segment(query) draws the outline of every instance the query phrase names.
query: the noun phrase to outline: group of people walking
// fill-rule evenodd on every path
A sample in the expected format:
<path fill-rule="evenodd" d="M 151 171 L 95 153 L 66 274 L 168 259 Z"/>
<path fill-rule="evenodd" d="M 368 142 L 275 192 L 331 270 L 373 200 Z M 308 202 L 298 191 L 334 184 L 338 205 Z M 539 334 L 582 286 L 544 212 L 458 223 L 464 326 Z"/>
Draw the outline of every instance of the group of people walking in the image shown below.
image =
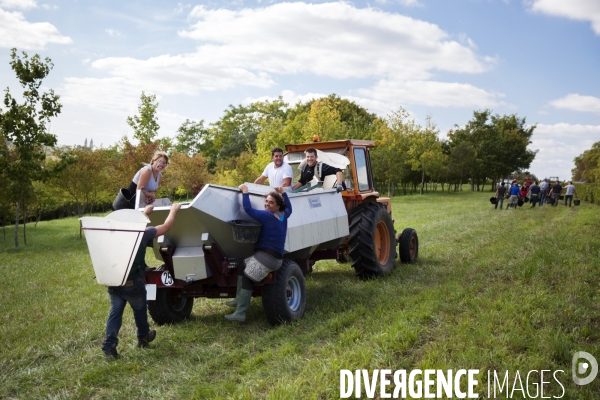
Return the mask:
<path fill-rule="evenodd" d="M 565 191 L 564 199 L 565 205 L 571 207 L 573 198 L 576 194 L 576 190 L 571 181 L 564 188 L 558 180 L 552 186 L 549 179 L 545 179 L 538 185 L 537 181 L 532 182 L 529 178 L 520 186 L 515 178 L 508 188 L 503 181 L 495 193 L 495 209 L 502 209 L 504 200 L 508 199 L 507 209 L 512 207 L 516 209 L 517 207 L 521 206 L 526 202 L 530 202 L 530 208 L 534 208 L 537 205 L 541 206 L 546 202 L 556 207 L 560 200 L 561 194 Z"/>

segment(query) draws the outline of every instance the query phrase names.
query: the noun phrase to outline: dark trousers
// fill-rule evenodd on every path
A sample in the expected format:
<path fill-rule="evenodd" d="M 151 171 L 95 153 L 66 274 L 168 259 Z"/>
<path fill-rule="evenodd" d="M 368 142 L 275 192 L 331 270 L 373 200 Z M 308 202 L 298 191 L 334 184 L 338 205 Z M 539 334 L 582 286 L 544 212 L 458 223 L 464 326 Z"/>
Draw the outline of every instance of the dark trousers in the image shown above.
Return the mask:
<path fill-rule="evenodd" d="M 142 338 L 150 332 L 147 313 L 146 289 L 143 279 L 139 278 L 134 281 L 133 286 L 124 286 L 108 287 L 108 291 L 110 298 L 111 307 L 106 327 L 106 337 L 102 348 L 104 352 L 108 352 L 117 346 L 119 341 L 118 336 L 122 322 L 122 317 L 126 304 L 129 303 L 133 311 L 134 318 L 137 328 L 137 337 Z"/>
<path fill-rule="evenodd" d="M 556 207 L 558 205 L 560 197 L 560 193 L 556 193 L 552 192 L 551 195 L 554 201 L 553 206 Z"/>
<path fill-rule="evenodd" d="M 573 195 L 565 195 L 565 206 L 567 206 L 567 199 L 568 201 L 568 206 L 571 207 L 572 199 L 573 199 Z"/>

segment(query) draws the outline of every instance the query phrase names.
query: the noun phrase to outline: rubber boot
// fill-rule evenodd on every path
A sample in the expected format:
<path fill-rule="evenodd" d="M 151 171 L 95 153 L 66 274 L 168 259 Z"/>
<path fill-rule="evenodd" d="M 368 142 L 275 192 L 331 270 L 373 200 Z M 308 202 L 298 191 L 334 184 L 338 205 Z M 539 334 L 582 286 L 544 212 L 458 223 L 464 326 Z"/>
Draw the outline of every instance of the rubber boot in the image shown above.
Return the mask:
<path fill-rule="evenodd" d="M 242 287 L 238 300 L 238 304 L 235 312 L 232 314 L 225 315 L 225 319 L 232 321 L 244 322 L 246 318 L 245 314 L 249 307 L 252 296 L 252 290 L 244 289 Z"/>
<path fill-rule="evenodd" d="M 242 286 L 242 275 L 238 276 L 237 284 L 236 295 L 235 299 L 232 300 L 225 303 L 227 306 L 232 307 L 237 307 L 238 302 L 240 293 Z"/>

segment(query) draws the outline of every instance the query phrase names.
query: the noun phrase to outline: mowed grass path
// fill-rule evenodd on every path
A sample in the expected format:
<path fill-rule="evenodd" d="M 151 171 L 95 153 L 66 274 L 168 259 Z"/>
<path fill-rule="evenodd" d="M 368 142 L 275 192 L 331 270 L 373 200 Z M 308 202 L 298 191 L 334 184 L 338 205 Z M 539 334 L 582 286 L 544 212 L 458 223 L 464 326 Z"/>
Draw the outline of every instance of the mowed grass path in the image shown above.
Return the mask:
<path fill-rule="evenodd" d="M 78 222 L 76 218 L 28 225 L 28 246 L 12 249 L 12 230 L 7 229 L 7 238 L 0 241 L 0 274 L 3 284 L 0 295 L 0 398 L 44 398 L 203 399 L 207 398 L 274 399 L 332 399 L 340 397 L 340 369 L 480 369 L 478 393 L 487 397 L 487 370 L 509 371 L 511 384 L 518 369 L 524 381 L 528 370 L 565 370 L 557 375 L 565 388 L 564 399 L 600 399 L 600 376 L 590 385 L 579 387 L 571 381 L 571 357 L 575 351 L 587 351 L 600 359 L 600 302 L 598 281 L 600 266 L 600 207 L 585 203 L 575 208 L 544 206 L 538 209 L 494 210 L 489 202 L 490 192 L 438 194 L 393 197 L 394 220 L 399 234 L 404 227 L 416 228 L 420 242 L 419 262 L 413 265 L 398 265 L 393 274 L 383 279 L 363 282 L 355 278 L 350 265 L 319 261 L 313 274 L 306 277 L 308 301 L 305 317 L 295 323 L 271 328 L 264 316 L 260 299 L 253 299 L 246 324 L 228 323 L 222 317 L 231 310 L 220 300 L 197 299 L 189 322 L 157 327 L 157 338 L 148 349 L 136 349 L 135 326 L 130 308 L 126 309 L 119 348 L 122 358 L 115 362 L 106 362 L 100 349 L 110 302 L 105 288 L 96 284 L 85 240 L 78 237 Z M 561 396 L 562 388 L 547 374 L 544 396 Z M 160 263 L 147 253 L 151 266 Z M 518 390 L 513 398 L 523 398 Z"/>

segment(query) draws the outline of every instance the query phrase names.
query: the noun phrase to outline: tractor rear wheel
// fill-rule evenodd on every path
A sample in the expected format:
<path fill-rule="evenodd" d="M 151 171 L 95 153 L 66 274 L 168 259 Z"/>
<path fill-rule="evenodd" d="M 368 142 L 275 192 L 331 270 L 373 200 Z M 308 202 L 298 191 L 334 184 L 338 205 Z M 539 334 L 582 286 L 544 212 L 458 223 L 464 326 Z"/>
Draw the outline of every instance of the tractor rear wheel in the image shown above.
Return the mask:
<path fill-rule="evenodd" d="M 190 317 L 193 306 L 194 299 L 186 297 L 179 297 L 179 290 L 173 289 L 158 289 L 156 295 L 156 300 L 147 302 L 149 312 L 152 318 L 159 326 L 168 323 L 176 323 L 184 320 Z"/>
<path fill-rule="evenodd" d="M 399 238 L 399 246 L 400 258 L 402 263 L 412 263 L 416 262 L 418 255 L 418 238 L 417 234 L 415 230 L 411 228 L 405 228 Z"/>
<path fill-rule="evenodd" d="M 367 202 L 355 208 L 350 220 L 350 235 L 349 239 L 350 249 L 350 256 L 352 260 L 352 266 L 355 270 L 356 275 L 364 279 L 379 277 L 389 274 L 395 266 L 396 251 L 395 240 L 395 233 L 391 217 L 383 205 L 375 202 Z"/>
<path fill-rule="evenodd" d="M 283 260 L 282 266 L 276 271 L 277 283 L 264 285 L 262 293 L 262 300 L 263 306 L 267 319 L 272 325 L 276 325 L 282 322 L 289 322 L 301 318 L 305 312 L 306 304 L 306 293 L 305 280 L 302 271 L 296 262 L 289 260 Z"/>

